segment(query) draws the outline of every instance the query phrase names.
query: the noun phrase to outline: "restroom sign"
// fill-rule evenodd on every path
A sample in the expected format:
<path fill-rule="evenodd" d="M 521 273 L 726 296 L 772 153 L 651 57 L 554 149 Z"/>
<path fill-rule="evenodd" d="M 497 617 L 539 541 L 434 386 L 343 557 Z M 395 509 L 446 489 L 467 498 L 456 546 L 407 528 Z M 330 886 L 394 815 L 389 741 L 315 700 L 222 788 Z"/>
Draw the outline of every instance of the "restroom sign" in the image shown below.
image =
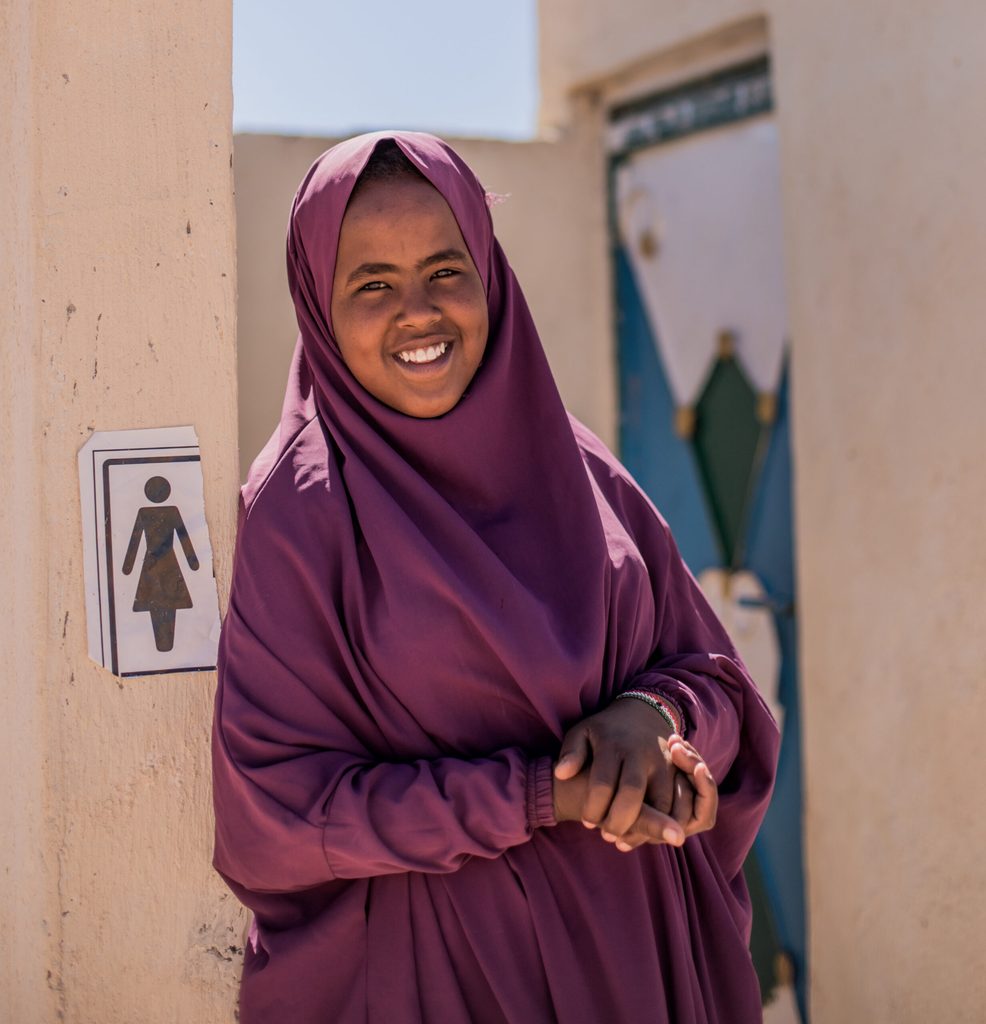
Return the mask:
<path fill-rule="evenodd" d="M 200 451 L 193 427 L 94 432 L 79 453 L 89 655 L 120 677 L 208 670 L 215 668 L 220 624 L 212 555 L 205 515 Z"/>

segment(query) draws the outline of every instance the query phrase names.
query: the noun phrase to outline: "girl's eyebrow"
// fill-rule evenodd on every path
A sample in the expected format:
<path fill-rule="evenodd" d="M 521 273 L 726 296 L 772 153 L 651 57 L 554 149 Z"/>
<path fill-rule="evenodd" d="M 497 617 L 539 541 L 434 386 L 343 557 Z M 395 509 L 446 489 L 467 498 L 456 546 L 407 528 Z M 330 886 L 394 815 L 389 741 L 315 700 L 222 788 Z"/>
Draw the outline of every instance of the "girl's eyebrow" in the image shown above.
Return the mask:
<path fill-rule="evenodd" d="M 361 278 L 389 273 L 396 273 L 399 269 L 395 264 L 374 262 L 361 264 L 350 273 L 347 279 L 347 285 Z M 466 254 L 457 248 L 449 248 L 429 255 L 416 264 L 416 270 L 420 271 L 438 263 L 453 261 L 463 262 L 467 260 Z"/>
<path fill-rule="evenodd" d="M 425 258 L 418 263 L 416 269 L 422 270 L 436 263 L 454 261 L 465 262 L 467 259 L 466 254 L 455 248 L 449 248 L 435 253 Z"/>

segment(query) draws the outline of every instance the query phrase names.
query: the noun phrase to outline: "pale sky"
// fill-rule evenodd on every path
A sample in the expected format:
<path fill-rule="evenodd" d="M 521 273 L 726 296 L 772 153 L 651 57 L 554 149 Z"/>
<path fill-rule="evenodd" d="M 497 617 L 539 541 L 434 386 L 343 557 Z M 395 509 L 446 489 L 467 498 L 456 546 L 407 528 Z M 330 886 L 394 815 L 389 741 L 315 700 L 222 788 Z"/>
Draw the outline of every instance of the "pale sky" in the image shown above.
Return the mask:
<path fill-rule="evenodd" d="M 233 0 L 233 63 L 234 131 L 334 136 L 381 128 L 412 128 L 457 135 L 516 139 L 532 137 L 535 128 L 537 101 L 537 55 L 536 0 L 498 0 L 494 4 L 465 0 L 447 4 L 409 0 Z"/>

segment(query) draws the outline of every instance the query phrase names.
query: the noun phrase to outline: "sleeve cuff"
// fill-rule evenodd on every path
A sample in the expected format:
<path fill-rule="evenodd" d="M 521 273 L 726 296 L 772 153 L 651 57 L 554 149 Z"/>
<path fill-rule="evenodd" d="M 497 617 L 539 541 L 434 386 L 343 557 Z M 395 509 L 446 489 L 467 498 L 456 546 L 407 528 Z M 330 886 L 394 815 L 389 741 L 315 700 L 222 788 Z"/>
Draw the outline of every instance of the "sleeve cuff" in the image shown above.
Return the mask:
<path fill-rule="evenodd" d="M 549 757 L 545 756 L 531 760 L 528 769 L 526 793 L 527 797 L 527 818 L 531 829 L 557 825 L 554 814 L 553 795 L 553 760 Z"/>

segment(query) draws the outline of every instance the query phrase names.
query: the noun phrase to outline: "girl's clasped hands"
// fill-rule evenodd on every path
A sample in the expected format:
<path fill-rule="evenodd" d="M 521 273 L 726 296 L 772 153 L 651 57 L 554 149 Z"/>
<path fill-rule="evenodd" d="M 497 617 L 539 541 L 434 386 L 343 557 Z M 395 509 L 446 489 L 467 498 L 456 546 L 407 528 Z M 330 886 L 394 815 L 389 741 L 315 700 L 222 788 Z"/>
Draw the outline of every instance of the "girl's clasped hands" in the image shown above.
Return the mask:
<path fill-rule="evenodd" d="M 709 769 L 696 749 L 670 728 L 663 718 L 641 701 L 615 701 L 606 708 L 578 723 L 565 735 L 554 771 L 553 796 L 556 821 L 581 821 L 588 828 L 599 828 L 603 839 L 627 853 L 645 843 L 682 845 L 687 837 L 714 827 L 718 804 L 718 789 Z"/>

